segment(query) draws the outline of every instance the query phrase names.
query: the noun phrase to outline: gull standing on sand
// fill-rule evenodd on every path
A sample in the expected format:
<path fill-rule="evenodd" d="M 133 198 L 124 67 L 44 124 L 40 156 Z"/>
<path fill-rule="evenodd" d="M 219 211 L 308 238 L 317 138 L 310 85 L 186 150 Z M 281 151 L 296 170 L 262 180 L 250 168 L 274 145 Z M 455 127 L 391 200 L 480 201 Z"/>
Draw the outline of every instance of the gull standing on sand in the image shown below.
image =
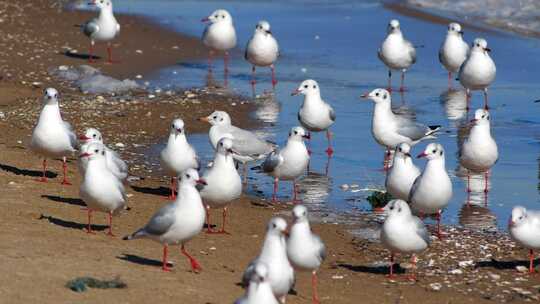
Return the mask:
<path fill-rule="evenodd" d="M 249 264 L 243 275 L 242 280 L 243 285 L 247 287 L 252 278 L 257 264 L 262 263 L 268 266 L 268 280 L 275 296 L 284 304 L 287 295 L 292 288 L 294 283 L 294 271 L 287 257 L 286 241 L 285 236 L 287 229 L 287 223 L 282 217 L 274 217 L 268 222 L 267 231 L 263 246 L 259 256 Z"/>
<path fill-rule="evenodd" d="M 170 132 L 167 144 L 160 154 L 160 160 L 161 166 L 168 176 L 171 176 L 170 187 L 171 194 L 170 194 L 169 199 L 175 200 L 176 180 L 181 173 L 190 168 L 199 170 L 199 160 L 195 150 L 188 142 L 185 133 L 185 125 L 182 119 L 177 118 L 172 121 Z"/>
<path fill-rule="evenodd" d="M 252 64 L 252 78 L 251 83 L 254 88 L 256 81 L 255 74 L 256 70 L 256 66 L 263 67 L 270 67 L 272 75 L 272 84 L 274 88 L 277 83 L 275 75 L 275 62 L 279 56 L 279 47 L 277 41 L 272 34 L 269 22 L 262 20 L 257 23 L 254 33 L 251 39 L 248 41 L 245 52 L 245 59 Z"/>
<path fill-rule="evenodd" d="M 104 145 L 102 135 L 100 131 L 94 128 L 88 128 L 83 135 L 79 136 L 79 139 L 81 143 L 80 149 L 82 153 L 88 152 L 88 148 L 91 143 L 97 142 L 103 144 L 105 149 L 105 152 L 107 168 L 121 181 L 126 181 L 128 176 L 128 165 L 121 158 L 118 153 L 108 147 Z M 88 158 L 80 158 L 79 165 L 80 163 L 80 170 L 83 176 L 88 164 Z"/>
<path fill-rule="evenodd" d="M 106 153 L 104 145 L 97 142 L 89 144 L 86 152 L 80 154 L 80 158 L 88 158 L 88 162 L 80 188 L 80 197 L 87 204 L 88 218 L 88 224 L 87 233 L 93 233 L 91 226 L 92 212 L 97 211 L 108 213 L 109 225 L 108 235 L 113 236 L 112 229 L 112 218 L 113 214 L 117 214 L 126 207 L 127 198 L 125 193 L 125 189 L 121 181 L 107 168 Z"/>
<path fill-rule="evenodd" d="M 484 109 L 477 109 L 474 117 L 471 121 L 472 126 L 469 135 L 465 140 L 461 148 L 459 158 L 461 165 L 467 169 L 467 191 L 470 192 L 470 171 L 478 173 L 484 173 L 484 183 L 485 181 L 484 191 L 486 194 L 489 190 L 488 181 L 490 168 L 498 161 L 498 147 L 490 132 L 490 113 Z"/>
<path fill-rule="evenodd" d="M 43 162 L 43 174 L 39 181 L 43 182 L 47 182 L 46 172 L 47 166 L 47 158 L 55 158 L 62 157 L 63 163 L 63 185 L 72 185 L 67 179 L 67 156 L 71 155 L 76 149 L 78 145 L 76 136 L 70 124 L 62 119 L 58 102 L 59 95 L 57 90 L 53 88 L 49 88 L 44 91 L 43 106 L 37 123 L 33 131 L 30 145 L 30 149 L 36 153 L 44 157 Z"/>
<path fill-rule="evenodd" d="M 279 303 L 273 293 L 272 289 L 268 280 L 268 266 L 262 262 L 258 262 L 254 267 L 253 273 L 249 281 L 249 285 L 247 289 L 246 294 L 241 298 L 236 301 L 235 300 L 235 304 L 277 304 Z"/>
<path fill-rule="evenodd" d="M 530 211 L 520 205 L 513 208 L 511 216 L 509 220 L 509 227 L 508 227 L 511 237 L 519 244 L 524 247 L 529 249 L 529 257 L 530 261 L 529 266 L 529 272 L 534 274 L 534 249 L 540 249 L 540 211 Z"/>
<path fill-rule="evenodd" d="M 214 51 L 224 51 L 224 70 L 226 75 L 228 73 L 229 51 L 235 47 L 237 42 L 236 33 L 233 23 L 232 17 L 229 12 L 223 9 L 219 9 L 201 20 L 203 22 L 209 22 L 203 33 L 202 40 L 205 45 L 210 48 L 209 55 L 209 69 L 211 72 Z"/>
<path fill-rule="evenodd" d="M 264 162 L 260 165 L 262 172 L 274 177 L 274 184 L 272 200 L 273 202 L 277 202 L 277 193 L 279 180 L 293 180 L 293 203 L 297 202 L 297 190 L 296 179 L 305 173 L 309 164 L 310 156 L 303 140 L 309 137 L 308 136 L 302 127 L 293 127 L 290 131 L 286 145 L 283 149 L 274 151 L 268 155 Z"/>
<path fill-rule="evenodd" d="M 234 152 L 233 156 L 235 159 L 243 164 L 244 176 L 244 183 L 247 183 L 247 168 L 246 163 L 256 161 L 265 158 L 269 153 L 273 151 L 275 145 L 259 138 L 252 132 L 233 126 L 229 114 L 223 111 L 215 111 L 207 117 L 198 118 L 201 121 L 209 122 L 212 126 L 209 131 L 209 136 L 210 142 L 214 149 L 217 150 L 217 144 L 222 137 L 227 137 L 233 139 L 233 148 Z"/>
<path fill-rule="evenodd" d="M 287 240 L 287 251 L 288 257 L 293 266 L 303 270 L 307 270 L 312 272 L 312 299 L 313 303 L 319 303 L 319 300 L 317 284 L 317 272 L 326 257 L 326 248 L 320 237 L 312 233 L 308 217 L 308 209 L 303 205 L 296 205 L 292 211 L 294 222 L 290 228 L 289 237 Z"/>
<path fill-rule="evenodd" d="M 99 14 L 97 18 L 94 18 L 82 25 L 82 31 L 86 36 L 90 38 L 91 42 L 89 53 L 89 62 L 93 62 L 93 49 L 96 41 L 101 42 L 107 42 L 108 63 L 113 63 L 112 57 L 111 42 L 120 32 L 120 25 L 115 18 L 113 12 L 112 0 L 91 0 L 88 5 L 95 5 L 99 10 Z"/>
<path fill-rule="evenodd" d="M 204 180 L 200 179 L 196 169 L 188 169 L 182 173 L 178 188 L 178 195 L 175 201 L 164 206 L 156 212 L 145 226 L 132 234 L 123 238 L 125 240 L 129 240 L 143 238 L 147 238 L 163 244 L 163 263 L 162 267 L 163 271 L 170 271 L 167 265 L 168 261 L 168 246 L 181 244 L 181 253 L 189 259 L 191 265 L 192 271 L 197 272 L 202 270 L 200 265 L 185 249 L 185 244 L 190 240 L 201 232 L 205 221 L 205 210 L 199 193 L 195 186 L 198 184 L 205 184 Z"/>
<path fill-rule="evenodd" d="M 400 24 L 398 20 L 392 19 L 388 25 L 387 30 L 387 35 L 378 51 L 378 57 L 388 68 L 388 90 L 392 92 L 392 84 L 391 82 L 392 70 L 401 70 L 401 81 L 400 92 L 404 92 L 405 89 L 404 84 L 405 73 L 416 61 L 416 50 L 412 43 L 405 39 L 400 29 Z"/>
<path fill-rule="evenodd" d="M 468 55 L 469 51 L 469 47 L 467 43 L 463 40 L 463 32 L 460 24 L 456 23 L 451 23 L 448 25 L 448 29 L 446 37 L 440 48 L 439 53 L 439 60 L 440 62 L 448 72 L 448 88 L 452 87 L 452 73 L 458 73 L 460 68 L 462 64 L 466 59 Z"/>
<path fill-rule="evenodd" d="M 467 91 L 467 100 L 470 100 L 471 91 L 478 90 L 483 90 L 484 94 L 484 107 L 488 110 L 488 88 L 494 80 L 496 75 L 496 67 L 494 62 L 490 56 L 491 49 L 487 47 L 487 40 L 480 38 L 478 38 L 473 41 L 472 47 L 467 58 L 460 68 L 458 77 L 461 84 Z M 467 102 L 467 107 L 470 105 Z"/>
<path fill-rule="evenodd" d="M 431 240 L 428 232 L 423 222 L 417 217 L 412 214 L 408 204 L 404 200 L 396 199 L 389 202 L 384 209 L 387 216 L 381 229 L 380 238 L 382 244 L 391 252 L 390 261 L 390 271 L 389 276 L 391 279 L 394 275 L 393 270 L 394 258 L 396 253 L 412 254 L 411 259 L 411 263 L 413 266 L 413 272 L 409 277 L 410 280 L 416 280 L 416 254 L 421 252 L 428 248 Z"/>
<path fill-rule="evenodd" d="M 413 146 L 422 140 L 436 138 L 432 135 L 440 129 L 439 125 L 430 126 L 426 126 L 411 120 L 405 117 L 394 114 L 391 107 L 391 95 L 386 89 L 376 89 L 368 94 L 365 94 L 360 97 L 370 99 L 375 103 L 372 118 L 372 126 L 371 130 L 374 137 L 378 143 L 386 148 L 385 167 L 391 150 L 394 150 L 400 143 L 406 143 L 410 146 Z"/>
<path fill-rule="evenodd" d="M 301 125 L 310 132 L 317 132 L 326 131 L 326 134 L 328 142 L 328 147 L 326 151 L 329 157 L 333 154 L 333 150 L 331 142 L 332 134 L 329 128 L 332 126 L 336 119 L 336 114 L 333 108 L 321 98 L 320 89 L 318 83 L 314 80 L 309 79 L 302 82 L 298 88 L 292 93 L 293 96 L 301 94 L 305 95 L 303 103 L 298 113 L 298 119 Z"/>
<path fill-rule="evenodd" d="M 420 174 L 420 170 L 414 164 L 410 153 L 411 147 L 406 143 L 401 143 L 396 147 L 392 164 L 386 177 L 385 185 L 388 193 L 394 198 L 406 201 L 408 200 L 411 187 L 416 179 Z"/>
<path fill-rule="evenodd" d="M 237 171 L 233 157 L 234 152 L 232 149 L 233 144 L 232 139 L 225 137 L 218 142 L 212 166 L 204 173 L 203 178 L 207 184 L 198 186 L 200 193 L 207 210 L 207 233 L 223 233 L 228 234 L 225 229 L 227 210 L 227 206 L 240 197 L 242 192 L 242 181 L 240 176 Z M 215 232 L 211 227 L 209 212 L 210 208 L 223 208 L 223 219 L 221 231 Z"/>
<path fill-rule="evenodd" d="M 415 213 L 419 213 L 421 216 L 435 214 L 437 219 L 437 234 L 440 239 L 442 236 L 440 226 L 441 216 L 442 210 L 448 205 L 452 195 L 452 183 L 445 167 L 445 153 L 442 145 L 435 143 L 429 143 L 422 154 L 418 154 L 418 158 L 427 158 L 427 163 L 423 171 L 420 176 L 416 178 L 411 188 L 408 202 Z"/>

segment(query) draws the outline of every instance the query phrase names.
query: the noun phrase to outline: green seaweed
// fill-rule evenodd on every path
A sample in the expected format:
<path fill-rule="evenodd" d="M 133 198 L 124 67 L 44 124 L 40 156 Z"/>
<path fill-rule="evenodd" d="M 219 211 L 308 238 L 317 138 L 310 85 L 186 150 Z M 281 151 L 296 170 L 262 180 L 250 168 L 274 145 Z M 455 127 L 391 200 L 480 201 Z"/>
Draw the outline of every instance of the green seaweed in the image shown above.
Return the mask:
<path fill-rule="evenodd" d="M 74 279 L 67 282 L 66 287 L 76 292 L 85 292 L 89 288 L 107 289 L 114 288 L 118 288 L 120 289 L 127 288 L 127 284 L 122 281 L 118 278 L 111 280 L 100 280 L 95 278 L 89 277 L 79 277 Z"/>
<path fill-rule="evenodd" d="M 384 208 L 389 201 L 392 200 L 392 197 L 388 192 L 384 191 L 373 191 L 366 199 L 371 205 L 373 209 L 380 208 Z"/>

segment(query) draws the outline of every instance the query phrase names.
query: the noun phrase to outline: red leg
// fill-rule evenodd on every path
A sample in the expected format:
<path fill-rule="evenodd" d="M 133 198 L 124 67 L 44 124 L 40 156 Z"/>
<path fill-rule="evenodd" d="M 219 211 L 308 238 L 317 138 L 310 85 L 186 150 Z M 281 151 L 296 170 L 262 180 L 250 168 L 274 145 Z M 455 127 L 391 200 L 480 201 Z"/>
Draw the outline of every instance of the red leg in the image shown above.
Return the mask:
<path fill-rule="evenodd" d="M 170 269 L 168 267 L 168 245 L 166 244 L 164 244 L 163 249 L 162 270 L 166 272 L 170 272 Z"/>
<path fill-rule="evenodd" d="M 471 93 L 470 90 L 467 89 L 466 92 L 466 110 L 468 111 L 470 108 Z"/>
<path fill-rule="evenodd" d="M 85 231 L 89 234 L 95 234 L 95 233 L 92 229 L 91 225 L 92 215 L 92 211 L 91 209 L 87 209 L 88 223 L 87 227 L 87 231 Z"/>
<path fill-rule="evenodd" d="M 394 277 L 393 269 L 394 261 L 394 255 L 395 254 L 391 253 L 390 260 L 389 275 L 387 276 L 388 278 L 393 279 Z"/>
<path fill-rule="evenodd" d="M 333 155 L 334 151 L 332 147 L 331 138 L 332 140 L 332 132 L 329 130 L 327 130 L 326 133 L 326 135 L 328 143 L 328 147 L 326 151 L 326 152 L 329 157 Z"/>
<path fill-rule="evenodd" d="M 208 60 L 208 72 L 211 73 L 212 73 L 213 59 L 214 52 L 211 50 L 209 51 Z"/>
<path fill-rule="evenodd" d="M 489 189 L 489 170 L 484 173 L 484 180 L 485 182 L 484 193 L 488 193 Z"/>
<path fill-rule="evenodd" d="M 417 265 L 416 267 L 417 262 L 416 255 L 414 254 L 412 254 L 411 259 L 412 269 L 412 273 L 406 278 L 411 281 L 416 281 L 416 271 Z"/>
<path fill-rule="evenodd" d="M 441 214 L 442 212 L 443 211 L 439 210 L 436 216 L 437 224 L 437 237 L 440 239 L 442 239 L 441 224 L 440 226 L 441 218 Z"/>
<path fill-rule="evenodd" d="M 448 72 L 448 88 L 451 89 L 452 89 L 452 72 Z"/>
<path fill-rule="evenodd" d="M 176 198 L 176 177 L 171 177 L 170 184 L 170 195 L 168 197 L 169 200 L 175 200 Z"/>
<path fill-rule="evenodd" d="M 274 186 L 273 191 L 272 202 L 275 203 L 277 202 L 277 198 L 278 184 L 278 180 L 279 182 L 278 178 L 275 178 L 274 181 Z"/>
<path fill-rule="evenodd" d="M 112 236 L 110 237 L 114 237 L 115 236 L 112 231 L 112 222 L 113 212 L 111 211 L 108 212 L 108 217 L 109 227 L 107 235 Z"/>
<path fill-rule="evenodd" d="M 221 234 L 231 234 L 225 230 L 226 223 L 227 211 L 227 207 L 225 207 L 223 208 L 222 219 L 222 227 L 220 231 L 218 232 Z"/>
<path fill-rule="evenodd" d="M 388 85 L 387 89 L 391 94 L 392 90 L 392 83 L 391 79 L 392 75 L 392 71 L 390 70 L 388 70 Z"/>
<path fill-rule="evenodd" d="M 228 85 L 228 79 L 229 67 L 228 69 L 229 61 L 229 54 L 226 50 L 224 56 L 224 86 L 227 87 Z"/>
<path fill-rule="evenodd" d="M 471 171 L 467 170 L 467 192 L 470 193 L 471 193 L 470 182 L 470 172 Z"/>
<path fill-rule="evenodd" d="M 307 136 L 308 137 L 307 140 L 308 144 L 307 145 L 308 155 L 310 156 L 312 155 L 311 144 L 311 133 L 309 130 Z"/>
<path fill-rule="evenodd" d="M 314 304 L 318 304 L 320 303 L 319 298 L 317 284 L 318 286 L 317 274 L 316 270 L 312 272 L 312 303 Z"/>
<path fill-rule="evenodd" d="M 256 79 L 256 68 L 254 64 L 252 67 L 252 78 L 250 83 L 251 83 L 253 89 L 255 89 Z"/>
<path fill-rule="evenodd" d="M 401 73 L 401 83 L 399 91 L 402 92 L 406 91 L 405 90 L 404 83 L 405 77 L 405 73 L 403 70 Z"/>
<path fill-rule="evenodd" d="M 488 90 L 486 87 L 484 90 L 484 108 L 485 110 L 489 110 L 488 99 Z"/>
<path fill-rule="evenodd" d="M 533 249 L 530 249 L 529 254 L 530 263 L 529 267 L 529 271 L 530 273 L 534 273 L 534 253 Z"/>
<path fill-rule="evenodd" d="M 272 85 L 274 89 L 277 84 L 277 81 L 275 73 L 275 66 L 273 64 L 269 67 L 271 68 L 272 80 Z"/>
<path fill-rule="evenodd" d="M 383 166 L 384 171 L 388 171 L 389 169 L 389 165 L 391 153 L 391 152 L 387 147 L 387 150 L 386 150 L 383 164 L 384 168 Z"/>
<path fill-rule="evenodd" d="M 181 252 L 181 253 L 187 257 L 189 259 L 191 266 L 193 272 L 197 273 L 201 271 L 202 271 L 202 267 L 200 265 L 193 257 L 189 255 L 185 249 L 184 245 L 182 243 Z"/>
<path fill-rule="evenodd" d="M 292 186 L 293 192 L 293 198 L 292 203 L 294 204 L 301 203 L 301 202 L 297 197 L 297 187 L 296 180 L 293 180 L 293 188 Z"/>
<path fill-rule="evenodd" d="M 43 168 L 43 172 L 42 177 L 37 180 L 40 182 L 47 182 L 46 172 L 47 166 L 47 160 L 45 159 L 43 159 L 43 163 L 42 164 Z"/>
<path fill-rule="evenodd" d="M 93 63 L 94 62 L 93 59 L 93 51 L 94 43 L 92 40 L 90 45 L 89 52 L 89 56 L 88 61 L 89 63 Z"/>
<path fill-rule="evenodd" d="M 207 228 L 206 233 L 209 234 L 213 233 L 214 232 L 211 225 L 210 218 L 210 207 L 208 206 L 206 206 L 206 220 Z"/>
<path fill-rule="evenodd" d="M 245 163 L 241 166 L 243 166 L 243 180 L 244 186 L 247 186 L 248 184 L 248 178 L 247 163 Z"/>
<path fill-rule="evenodd" d="M 63 180 L 61 184 L 64 185 L 72 185 L 67 179 L 67 161 L 66 157 L 63 157 Z"/>

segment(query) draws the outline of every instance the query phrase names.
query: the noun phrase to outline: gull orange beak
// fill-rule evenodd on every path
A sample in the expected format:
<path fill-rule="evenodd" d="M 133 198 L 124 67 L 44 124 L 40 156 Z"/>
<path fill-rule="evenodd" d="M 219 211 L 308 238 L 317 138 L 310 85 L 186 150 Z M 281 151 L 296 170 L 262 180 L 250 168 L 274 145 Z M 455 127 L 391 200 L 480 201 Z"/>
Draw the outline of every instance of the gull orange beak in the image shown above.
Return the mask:
<path fill-rule="evenodd" d="M 296 96 L 300 94 L 301 92 L 299 89 L 295 89 L 291 94 L 291 96 Z"/>
<path fill-rule="evenodd" d="M 79 158 L 81 158 L 87 157 L 91 156 L 91 154 L 86 152 L 81 154 L 80 153 Z"/>
<path fill-rule="evenodd" d="M 201 21 L 202 22 L 204 23 L 210 21 L 208 17 L 204 17 L 206 18 L 202 18 Z"/>
<path fill-rule="evenodd" d="M 417 157 L 418 158 L 422 158 L 427 156 L 428 154 L 424 152 L 420 153 Z"/>
<path fill-rule="evenodd" d="M 512 217 L 510 217 L 508 221 L 508 225 L 509 227 L 513 227 L 515 224 L 513 220 L 512 221 Z"/>
<path fill-rule="evenodd" d="M 200 121 L 205 122 L 209 122 L 209 118 L 207 117 L 201 117 L 197 119 Z"/>
<path fill-rule="evenodd" d="M 79 138 L 79 140 L 86 141 L 86 140 L 90 140 L 91 138 L 85 135 L 80 135 Z"/>
<path fill-rule="evenodd" d="M 203 185 L 207 185 L 207 183 L 204 179 L 200 178 L 202 179 L 199 179 L 195 182 L 198 184 Z"/>

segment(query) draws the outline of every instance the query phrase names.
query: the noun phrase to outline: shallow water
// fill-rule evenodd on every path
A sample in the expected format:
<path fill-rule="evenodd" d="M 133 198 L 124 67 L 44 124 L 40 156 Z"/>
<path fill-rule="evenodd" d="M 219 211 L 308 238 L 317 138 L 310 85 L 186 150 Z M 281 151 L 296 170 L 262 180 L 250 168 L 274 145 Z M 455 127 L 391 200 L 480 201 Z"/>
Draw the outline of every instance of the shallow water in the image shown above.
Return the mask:
<path fill-rule="evenodd" d="M 492 116 L 492 131 L 499 145 L 500 159 L 492 171 L 489 196 L 484 197 L 482 177 L 472 178 L 473 192 L 468 198 L 463 177 L 459 177 L 456 153 L 466 131 L 466 121 L 473 112 L 465 113 L 463 92 L 447 92 L 447 75 L 438 62 L 437 53 L 446 31 L 446 26 L 398 15 L 374 1 L 355 3 L 336 1 L 331 4 L 315 1 L 274 1 L 256 4 L 246 1 L 217 2 L 213 1 L 133 0 L 116 0 L 118 11 L 149 15 L 161 23 L 182 32 L 199 36 L 205 27 L 199 20 L 217 8 L 226 7 L 234 17 L 240 46 L 234 54 L 229 79 L 229 88 L 238 93 L 251 96 L 250 67 L 243 59 L 243 47 L 251 35 L 257 21 L 264 18 L 272 24 L 272 31 L 280 43 L 282 56 L 277 64 L 278 85 L 274 95 L 266 94 L 256 100 L 263 106 L 254 114 L 265 122 L 260 132 L 278 143 L 283 143 L 290 128 L 298 124 L 296 114 L 303 98 L 289 95 L 304 79 L 313 78 L 319 82 L 323 98 L 334 106 L 338 117 L 333 129 L 336 152 L 330 161 L 328 175 L 324 174 L 328 161 L 325 153 L 326 141 L 323 133 L 315 134 L 312 144 L 313 155 L 311 168 L 314 173 L 300 181 L 303 201 L 321 212 L 341 211 L 348 215 L 371 209 L 364 197 L 369 194 L 363 188 L 383 187 L 384 179 L 382 168 L 383 150 L 373 139 L 370 132 L 372 103 L 359 99 L 360 94 L 386 85 L 387 71 L 377 58 L 376 51 L 385 35 L 386 23 L 393 18 L 400 19 L 404 33 L 416 45 L 424 45 L 418 51 L 418 62 L 407 75 L 406 84 L 409 90 L 402 96 L 393 93 L 393 104 L 398 111 L 415 115 L 418 121 L 431 125 L 440 124 L 444 128 L 438 139 L 447 151 L 446 165 L 454 184 L 454 196 L 444 215 L 445 223 L 484 228 L 504 228 L 512 206 L 518 204 L 538 209 L 539 199 L 539 173 L 540 103 L 532 102 L 540 97 L 538 70 L 540 60 L 540 41 L 503 34 L 478 32 L 465 28 L 467 42 L 480 35 L 487 39 L 498 68 L 497 80 L 489 91 Z M 184 62 L 144 77 L 156 88 L 205 86 L 208 77 L 206 61 Z M 270 197 L 272 178 L 250 173 L 256 180 L 251 182 L 249 192 Z M 206 135 L 193 135 L 189 138 L 206 160 L 213 156 Z M 257 95 L 271 88 L 268 70 L 258 69 Z M 216 61 L 213 78 L 219 83 L 223 82 L 222 62 Z M 281 199 L 289 198 L 291 183 L 282 183 L 280 189 Z M 482 95 L 476 91 L 472 100 L 473 111 L 483 103 Z M 340 190 L 341 184 L 358 184 L 359 188 L 347 191 Z M 419 154 L 427 143 L 421 143 L 413 148 L 413 154 Z M 424 160 L 415 160 L 420 167 L 424 167 Z M 467 200 L 473 207 L 467 207 Z"/>

